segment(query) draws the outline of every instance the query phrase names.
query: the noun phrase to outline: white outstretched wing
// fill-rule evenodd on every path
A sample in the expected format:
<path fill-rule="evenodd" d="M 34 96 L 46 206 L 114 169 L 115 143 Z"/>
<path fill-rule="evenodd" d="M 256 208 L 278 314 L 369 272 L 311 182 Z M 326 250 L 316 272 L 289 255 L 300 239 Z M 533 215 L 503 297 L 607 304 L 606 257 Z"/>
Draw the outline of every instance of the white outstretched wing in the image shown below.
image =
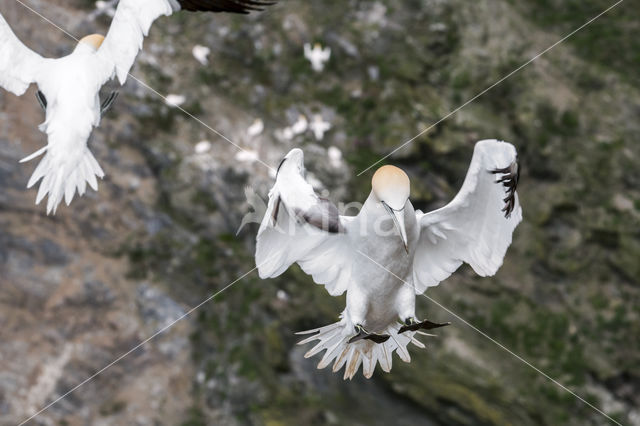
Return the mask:
<path fill-rule="evenodd" d="M 121 84 L 125 83 L 128 74 L 139 52 L 142 48 L 144 39 L 148 34 L 151 26 L 156 19 L 162 16 L 169 16 L 174 12 L 180 10 L 180 5 L 177 0 L 120 0 L 108 32 L 97 54 L 104 63 L 102 79 L 106 81 L 116 74 Z"/>
<path fill-rule="evenodd" d="M 436 285 L 449 276 L 465 261 L 481 276 L 490 276 L 496 273 L 503 261 L 506 251 L 512 240 L 512 233 L 523 217 L 516 190 L 518 175 L 516 150 L 512 144 L 495 140 L 484 140 L 476 144 L 470 166 L 461 190 L 451 202 L 442 208 L 425 214 L 417 212 L 420 229 L 420 238 L 414 261 L 413 278 L 417 294 L 424 292 L 428 287 Z"/>
<path fill-rule="evenodd" d="M 344 230 L 346 223 L 353 218 L 338 215 L 337 208 L 327 200 L 318 197 L 302 174 L 302 167 L 298 168 L 296 162 L 302 163 L 302 151 L 296 149 L 285 157 L 277 175 L 275 184 L 269 194 L 269 202 L 257 236 L 256 263 L 261 278 L 275 277 L 281 274 L 295 262 L 319 284 L 324 285 L 331 296 L 338 296 L 346 290 L 350 281 L 352 263 L 351 258 L 353 251 L 349 249 L 349 241 Z M 292 158 L 294 151 L 300 157 Z"/>
<path fill-rule="evenodd" d="M 151 26 L 155 20 L 162 16 L 168 16 L 179 10 L 219 12 L 245 13 L 256 10 L 273 3 L 253 0 L 120 0 L 107 35 L 98 52 L 103 63 L 102 72 L 103 82 L 109 79 L 115 74 L 123 85 L 137 55 L 142 48 L 144 38 L 148 35 Z"/>
<path fill-rule="evenodd" d="M 36 82 L 40 70 L 49 59 L 44 58 L 27 47 L 18 39 L 11 29 L 2 15 L 0 13 L 0 86 L 9 91 L 19 96 L 24 94 L 30 84 Z"/>

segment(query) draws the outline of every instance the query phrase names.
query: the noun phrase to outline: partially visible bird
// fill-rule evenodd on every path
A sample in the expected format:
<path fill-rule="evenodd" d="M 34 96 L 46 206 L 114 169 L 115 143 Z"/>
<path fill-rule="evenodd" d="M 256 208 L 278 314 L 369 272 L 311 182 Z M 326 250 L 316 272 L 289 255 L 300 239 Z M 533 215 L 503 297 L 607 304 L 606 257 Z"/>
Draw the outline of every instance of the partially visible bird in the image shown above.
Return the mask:
<path fill-rule="evenodd" d="M 523 216 L 516 191 L 518 176 L 515 148 L 511 144 L 494 140 L 484 140 L 476 144 L 470 166 L 461 190 L 448 205 L 426 214 L 414 208 L 409 200 L 410 182 L 405 172 L 395 166 L 384 166 L 378 169 L 372 178 L 372 190 L 357 216 L 341 216 L 331 202 L 318 196 L 306 180 L 302 151 L 294 148 L 281 163 L 257 237 L 256 262 L 261 278 L 279 276 L 295 262 L 334 297 L 346 293 L 346 306 L 338 322 L 302 333 L 311 335 L 299 344 L 320 340 L 304 357 L 309 357 L 326 350 L 317 368 L 323 368 L 332 363 L 334 372 L 345 366 L 344 378 L 353 378 L 362 363 L 365 377 L 371 377 L 378 362 L 385 373 L 391 370 L 393 351 L 397 352 L 403 361 L 410 362 L 408 343 L 424 348 L 414 335 L 448 324 L 416 319 L 415 297 L 448 277 L 465 261 L 481 276 L 493 276 L 501 265 L 515 228 Z"/>
<path fill-rule="evenodd" d="M 103 178 L 105 174 L 86 145 L 93 128 L 99 125 L 101 117 L 110 107 L 118 93 L 112 93 L 104 102 L 100 101 L 99 91 L 105 83 L 115 76 L 123 85 L 152 23 L 161 16 L 168 16 L 180 10 L 246 13 L 274 3 L 270 1 L 252 0 L 120 0 L 106 37 L 96 34 L 82 38 L 70 55 L 57 59 L 44 58 L 27 47 L 16 37 L 0 13 L 0 86 L 19 96 L 25 92 L 32 82 L 38 85 L 37 99 L 46 112 L 46 119 L 39 129 L 48 134 L 48 144 L 23 160 L 28 161 L 44 154 L 43 158 L 31 176 L 27 187 L 31 187 L 42 179 L 36 200 L 37 205 L 48 193 L 47 213 L 54 212 L 63 199 L 69 204 L 77 191 L 81 196 L 85 192 L 87 182 L 95 191 L 97 187 L 96 177 Z"/>
<path fill-rule="evenodd" d="M 324 70 L 325 64 L 330 58 L 331 54 L 331 48 L 329 47 L 322 48 L 322 46 L 318 43 L 314 44 L 313 49 L 309 43 L 304 43 L 304 55 L 306 59 L 310 61 L 313 71 L 320 72 Z"/>

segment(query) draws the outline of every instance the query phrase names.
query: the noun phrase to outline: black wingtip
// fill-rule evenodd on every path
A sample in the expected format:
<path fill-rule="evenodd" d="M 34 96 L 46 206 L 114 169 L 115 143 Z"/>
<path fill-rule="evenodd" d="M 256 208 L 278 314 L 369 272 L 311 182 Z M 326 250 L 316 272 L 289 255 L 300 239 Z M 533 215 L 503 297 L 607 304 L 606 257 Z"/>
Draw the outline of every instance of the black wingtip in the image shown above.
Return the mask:
<path fill-rule="evenodd" d="M 278 1 L 246 0 L 178 0 L 182 10 L 191 11 L 205 11 L 217 13 L 222 12 L 230 13 L 247 14 L 264 10 L 267 7 L 276 4 Z"/>
<path fill-rule="evenodd" d="M 501 211 L 504 212 L 505 218 L 509 219 L 515 207 L 515 197 L 520 175 L 520 169 L 518 161 L 516 160 L 507 167 L 503 168 L 498 168 L 488 171 L 492 174 L 504 174 L 501 178 L 496 181 L 497 184 L 501 184 L 506 190 L 506 196 L 503 200 L 505 204 Z"/>
<path fill-rule="evenodd" d="M 44 94 L 39 89 L 36 93 L 36 97 L 40 106 L 41 106 L 42 110 L 46 112 L 47 106 L 47 100 Z"/>

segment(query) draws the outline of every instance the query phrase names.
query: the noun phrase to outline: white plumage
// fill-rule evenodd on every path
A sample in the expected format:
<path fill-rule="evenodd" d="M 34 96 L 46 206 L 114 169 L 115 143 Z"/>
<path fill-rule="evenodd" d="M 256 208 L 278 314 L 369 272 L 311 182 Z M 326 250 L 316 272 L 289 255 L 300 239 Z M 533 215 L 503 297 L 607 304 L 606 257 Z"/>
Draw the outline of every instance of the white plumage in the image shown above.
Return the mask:
<path fill-rule="evenodd" d="M 107 108 L 106 104 L 101 106 L 99 96 L 100 88 L 115 75 L 123 85 L 152 23 L 161 16 L 167 16 L 181 9 L 219 12 L 223 11 L 245 13 L 271 3 L 251 0 L 120 0 L 106 37 L 94 35 L 83 38 L 71 54 L 59 59 L 44 58 L 27 47 L 16 37 L 0 13 L 0 86 L 20 97 L 32 83 L 36 83 L 41 94 L 40 101 L 46 109 L 46 120 L 39 128 L 49 136 L 47 145 L 22 161 L 28 161 L 45 154 L 28 183 L 29 188 L 41 180 L 36 205 L 48 194 L 47 213 L 54 212 L 63 199 L 69 204 L 77 191 L 81 195 L 85 193 L 87 183 L 96 191 L 97 177 L 101 178 L 105 175 L 86 144 L 93 128 L 99 125 L 103 108 Z"/>
<path fill-rule="evenodd" d="M 328 47 L 324 48 L 319 44 L 314 44 L 313 49 L 309 43 L 304 43 L 304 55 L 306 59 L 310 61 L 313 71 L 320 72 L 324 70 L 325 64 L 330 58 L 331 54 L 331 49 Z"/>
<path fill-rule="evenodd" d="M 195 45 L 192 50 L 192 54 L 197 61 L 202 65 L 204 66 L 208 65 L 208 57 L 211 51 L 209 47 L 204 46 L 200 45 Z"/>
<path fill-rule="evenodd" d="M 327 131 L 331 129 L 331 123 L 325 121 L 321 115 L 315 114 L 313 119 L 309 125 L 310 130 L 313 132 L 316 140 L 320 141 L 324 139 L 324 135 Z"/>
<path fill-rule="evenodd" d="M 345 367 L 344 378 L 352 378 L 362 364 L 364 377 L 371 377 L 378 362 L 386 373 L 391 369 L 393 351 L 404 361 L 409 362 L 408 343 L 424 347 L 416 338 L 419 328 L 428 329 L 443 325 L 428 322 L 415 322 L 415 297 L 445 279 L 465 261 L 481 276 L 493 275 L 501 265 L 515 228 L 523 216 L 515 190 L 518 178 L 515 148 L 510 144 L 494 140 L 477 142 L 465 181 L 458 195 L 445 207 L 425 214 L 414 209 L 409 199 L 409 180 L 404 172 L 392 166 L 384 166 L 377 171 L 372 181 L 372 191 L 357 216 L 340 216 L 331 203 L 317 196 L 304 177 L 303 153 L 298 148 L 291 151 L 281 163 L 257 237 L 256 264 L 262 278 L 278 276 L 295 262 L 334 297 L 346 293 L 346 305 L 339 322 L 302 333 L 315 333 L 299 344 L 320 340 L 305 356 L 311 356 L 326 350 L 317 368 L 324 368 L 333 362 L 333 372 Z"/>

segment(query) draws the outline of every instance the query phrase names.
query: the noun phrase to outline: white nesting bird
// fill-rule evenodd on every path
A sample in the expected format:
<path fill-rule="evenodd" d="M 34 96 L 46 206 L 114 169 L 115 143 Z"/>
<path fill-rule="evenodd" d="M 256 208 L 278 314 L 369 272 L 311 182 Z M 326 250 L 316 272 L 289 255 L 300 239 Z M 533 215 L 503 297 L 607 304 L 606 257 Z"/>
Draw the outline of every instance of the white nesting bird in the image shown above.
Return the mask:
<path fill-rule="evenodd" d="M 320 141 L 324 139 L 324 134 L 331 129 L 331 124 L 323 119 L 322 115 L 318 114 L 315 114 L 309 126 L 310 130 L 313 132 L 316 140 Z"/>
<path fill-rule="evenodd" d="M 299 114 L 298 118 L 295 123 L 291 126 L 291 130 L 295 136 L 303 133 L 307 131 L 308 127 L 308 121 L 305 115 L 303 114 Z"/>
<path fill-rule="evenodd" d="M 329 163 L 332 167 L 337 168 L 341 167 L 341 166 L 343 162 L 343 157 L 342 153 L 340 149 L 334 146 L 332 146 L 328 148 L 327 153 L 329 161 Z"/>
<path fill-rule="evenodd" d="M 36 200 L 37 205 L 48 193 L 47 212 L 54 212 L 63 199 L 69 204 L 77 191 L 81 196 L 85 192 L 87 182 L 95 191 L 97 187 L 96 177 L 102 178 L 105 174 L 86 145 L 93 128 L 99 125 L 101 117 L 111 105 L 116 95 L 115 91 L 101 104 L 99 93 L 102 86 L 116 75 L 123 85 L 152 23 L 159 17 L 171 15 L 179 10 L 248 13 L 274 3 L 255 0 L 120 0 L 106 37 L 96 34 L 82 38 L 70 55 L 57 59 L 45 58 L 28 48 L 16 36 L 0 13 L 0 86 L 18 96 L 23 94 L 32 83 L 38 84 L 38 100 L 46 111 L 46 120 L 39 128 L 48 135 L 48 144 L 23 160 L 27 161 L 45 154 L 28 183 L 29 188 L 42 179 Z"/>
<path fill-rule="evenodd" d="M 93 20 L 99 16 L 105 14 L 111 17 L 115 16 L 115 6 L 118 0 L 111 0 L 107 1 L 103 0 L 99 0 L 95 2 L 96 9 L 91 13 L 89 14 L 88 19 Z"/>
<path fill-rule="evenodd" d="M 177 94 L 168 94 L 165 98 L 165 104 L 172 107 L 179 107 L 185 103 L 186 101 L 186 97 L 185 95 Z"/>
<path fill-rule="evenodd" d="M 211 142 L 207 141 L 208 140 L 204 140 L 197 143 L 194 148 L 195 153 L 200 155 L 205 154 L 211 150 L 212 146 Z"/>
<path fill-rule="evenodd" d="M 515 228 L 523 217 L 516 190 L 519 175 L 514 145 L 494 140 L 485 140 L 476 144 L 470 166 L 461 190 L 448 205 L 426 214 L 414 209 L 409 199 L 411 182 L 405 172 L 395 166 L 383 166 L 373 175 L 371 192 L 357 216 L 341 216 L 331 202 L 318 196 L 306 180 L 302 151 L 294 148 L 282 161 L 269 196 L 268 206 L 257 236 L 256 262 L 261 278 L 276 277 L 296 262 L 316 283 L 324 285 L 331 296 L 338 296 L 346 292 L 346 307 L 338 322 L 298 334 L 313 334 L 299 344 L 320 340 L 304 357 L 309 357 L 326 350 L 317 368 L 323 368 L 332 363 L 334 372 L 345 366 L 344 378 L 353 378 L 362 363 L 365 377 L 371 377 L 378 362 L 385 373 L 391 370 L 393 351 L 397 352 L 403 361 L 410 362 L 408 343 L 424 347 L 415 337 L 416 333 L 446 325 L 416 318 L 415 297 L 450 276 L 465 261 L 481 276 L 493 276 L 501 265 Z"/>
<path fill-rule="evenodd" d="M 209 47 L 204 46 L 200 45 L 195 45 L 192 50 L 192 54 L 197 61 L 202 65 L 207 65 L 208 63 L 208 57 L 211 51 Z"/>
<path fill-rule="evenodd" d="M 320 72 L 324 70 L 325 64 L 330 58 L 331 54 L 331 50 L 329 46 L 324 48 L 317 42 L 313 47 L 308 43 L 304 43 L 304 55 L 306 59 L 310 61 L 313 71 Z"/>
<path fill-rule="evenodd" d="M 251 163 L 255 162 L 259 160 L 259 156 L 257 152 L 254 150 L 247 149 L 243 149 L 239 151 L 238 151 L 235 156 L 236 161 L 241 162 Z"/>
<path fill-rule="evenodd" d="M 259 119 L 255 119 L 253 123 L 247 128 L 247 135 L 251 138 L 258 136 L 264 131 L 264 123 L 262 119 L 258 118 Z"/>

